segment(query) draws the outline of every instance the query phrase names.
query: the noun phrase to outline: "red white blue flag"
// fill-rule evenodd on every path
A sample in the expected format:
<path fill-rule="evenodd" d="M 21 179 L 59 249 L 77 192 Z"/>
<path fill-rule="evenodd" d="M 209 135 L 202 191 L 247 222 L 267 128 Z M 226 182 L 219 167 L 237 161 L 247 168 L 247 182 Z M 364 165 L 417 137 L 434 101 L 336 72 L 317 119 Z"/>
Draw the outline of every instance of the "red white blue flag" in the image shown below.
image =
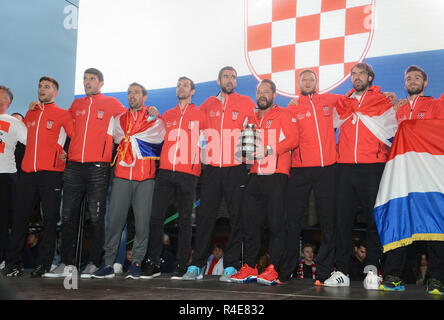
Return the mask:
<path fill-rule="evenodd" d="M 378 194 L 375 205 L 374 216 L 379 233 L 384 252 L 411 244 L 414 241 L 421 240 L 444 241 L 444 120 L 406 120 L 401 123 L 392 145 L 387 163 L 381 180 Z"/>

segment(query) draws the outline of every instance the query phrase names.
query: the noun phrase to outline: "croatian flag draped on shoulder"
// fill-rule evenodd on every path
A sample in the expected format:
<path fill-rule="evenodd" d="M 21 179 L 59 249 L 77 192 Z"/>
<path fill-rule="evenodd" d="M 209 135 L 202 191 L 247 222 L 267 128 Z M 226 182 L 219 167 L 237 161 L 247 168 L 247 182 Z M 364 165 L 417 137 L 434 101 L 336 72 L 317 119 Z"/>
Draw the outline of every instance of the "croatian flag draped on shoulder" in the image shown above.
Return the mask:
<path fill-rule="evenodd" d="M 396 118 L 396 112 L 393 108 L 389 99 L 379 93 L 381 92 L 379 86 L 372 86 L 364 93 L 359 104 L 355 103 L 353 98 L 351 97 L 355 91 L 354 89 L 347 93 L 346 97 L 342 99 L 339 99 L 334 112 L 334 124 L 335 128 L 339 128 L 345 121 L 352 117 L 354 123 L 358 117 L 364 124 L 381 142 L 390 147 L 397 130 L 398 125 Z M 371 91 L 376 94 L 368 95 L 368 91 Z"/>
<path fill-rule="evenodd" d="M 113 135 L 115 143 L 119 143 L 115 160 L 117 160 L 119 165 L 127 167 L 133 167 L 137 159 L 159 159 L 164 139 L 165 131 L 164 123 L 160 116 L 152 117 L 148 114 L 147 108 L 143 105 L 141 112 L 137 112 L 137 116 L 134 120 L 134 117 L 130 110 L 119 115 L 115 118 Z"/>
<path fill-rule="evenodd" d="M 375 205 L 374 216 L 383 248 L 385 252 L 411 244 L 414 240 L 444 241 L 444 120 L 408 120 L 402 122 L 396 135 L 384 171 Z"/>

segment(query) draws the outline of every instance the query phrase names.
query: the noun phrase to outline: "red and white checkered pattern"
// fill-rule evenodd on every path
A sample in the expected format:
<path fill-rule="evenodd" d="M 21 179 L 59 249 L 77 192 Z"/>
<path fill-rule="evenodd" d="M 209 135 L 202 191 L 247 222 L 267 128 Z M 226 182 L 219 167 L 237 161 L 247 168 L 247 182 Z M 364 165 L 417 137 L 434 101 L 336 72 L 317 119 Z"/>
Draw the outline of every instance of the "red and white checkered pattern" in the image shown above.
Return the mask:
<path fill-rule="evenodd" d="M 373 32 L 373 24 L 374 0 L 246 0 L 246 58 L 252 74 L 258 79 L 270 78 L 276 83 L 279 93 L 288 96 L 294 96 L 298 94 L 298 74 L 304 69 L 312 69 L 318 76 L 318 88 L 320 93 L 329 91 L 340 85 L 349 75 L 351 67 L 365 58 L 371 43 Z"/>

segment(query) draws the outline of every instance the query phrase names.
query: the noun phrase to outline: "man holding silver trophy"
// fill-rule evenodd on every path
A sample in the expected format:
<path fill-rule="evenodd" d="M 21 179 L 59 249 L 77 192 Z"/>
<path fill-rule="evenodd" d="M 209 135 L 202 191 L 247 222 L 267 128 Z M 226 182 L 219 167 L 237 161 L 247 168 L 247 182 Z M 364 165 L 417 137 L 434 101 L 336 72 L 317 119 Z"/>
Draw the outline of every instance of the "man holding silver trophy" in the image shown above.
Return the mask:
<path fill-rule="evenodd" d="M 294 149 L 298 144 L 299 136 L 297 123 L 288 110 L 279 106 L 274 103 L 276 95 L 276 85 L 270 80 L 264 78 L 256 89 L 257 105 L 255 116 L 242 132 L 240 144 L 236 156 L 241 157 L 244 162 L 251 164 L 250 174 L 244 195 L 244 204 L 241 216 L 242 233 L 244 238 L 244 265 L 236 274 L 231 277 L 231 281 L 241 283 L 253 281 L 267 285 L 272 285 L 278 283 L 278 271 L 284 257 L 285 243 L 285 200 L 285 192 L 291 164 L 290 150 Z M 266 219 L 270 232 L 269 250 L 270 256 L 270 264 L 260 275 L 256 266 L 261 244 L 261 227 Z"/>

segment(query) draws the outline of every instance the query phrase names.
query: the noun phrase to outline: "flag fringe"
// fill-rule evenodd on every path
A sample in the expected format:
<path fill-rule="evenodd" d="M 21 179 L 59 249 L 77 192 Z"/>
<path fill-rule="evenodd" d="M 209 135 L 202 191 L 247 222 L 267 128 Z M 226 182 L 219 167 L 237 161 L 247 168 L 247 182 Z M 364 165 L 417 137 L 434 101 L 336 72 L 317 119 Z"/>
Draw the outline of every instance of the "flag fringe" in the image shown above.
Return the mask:
<path fill-rule="evenodd" d="M 385 252 L 396 249 L 405 246 L 407 246 L 411 244 L 415 241 L 444 241 L 444 234 L 434 233 L 420 233 L 418 234 L 413 234 L 411 237 L 403 239 L 387 244 L 383 246 L 383 253 L 387 253 Z"/>

